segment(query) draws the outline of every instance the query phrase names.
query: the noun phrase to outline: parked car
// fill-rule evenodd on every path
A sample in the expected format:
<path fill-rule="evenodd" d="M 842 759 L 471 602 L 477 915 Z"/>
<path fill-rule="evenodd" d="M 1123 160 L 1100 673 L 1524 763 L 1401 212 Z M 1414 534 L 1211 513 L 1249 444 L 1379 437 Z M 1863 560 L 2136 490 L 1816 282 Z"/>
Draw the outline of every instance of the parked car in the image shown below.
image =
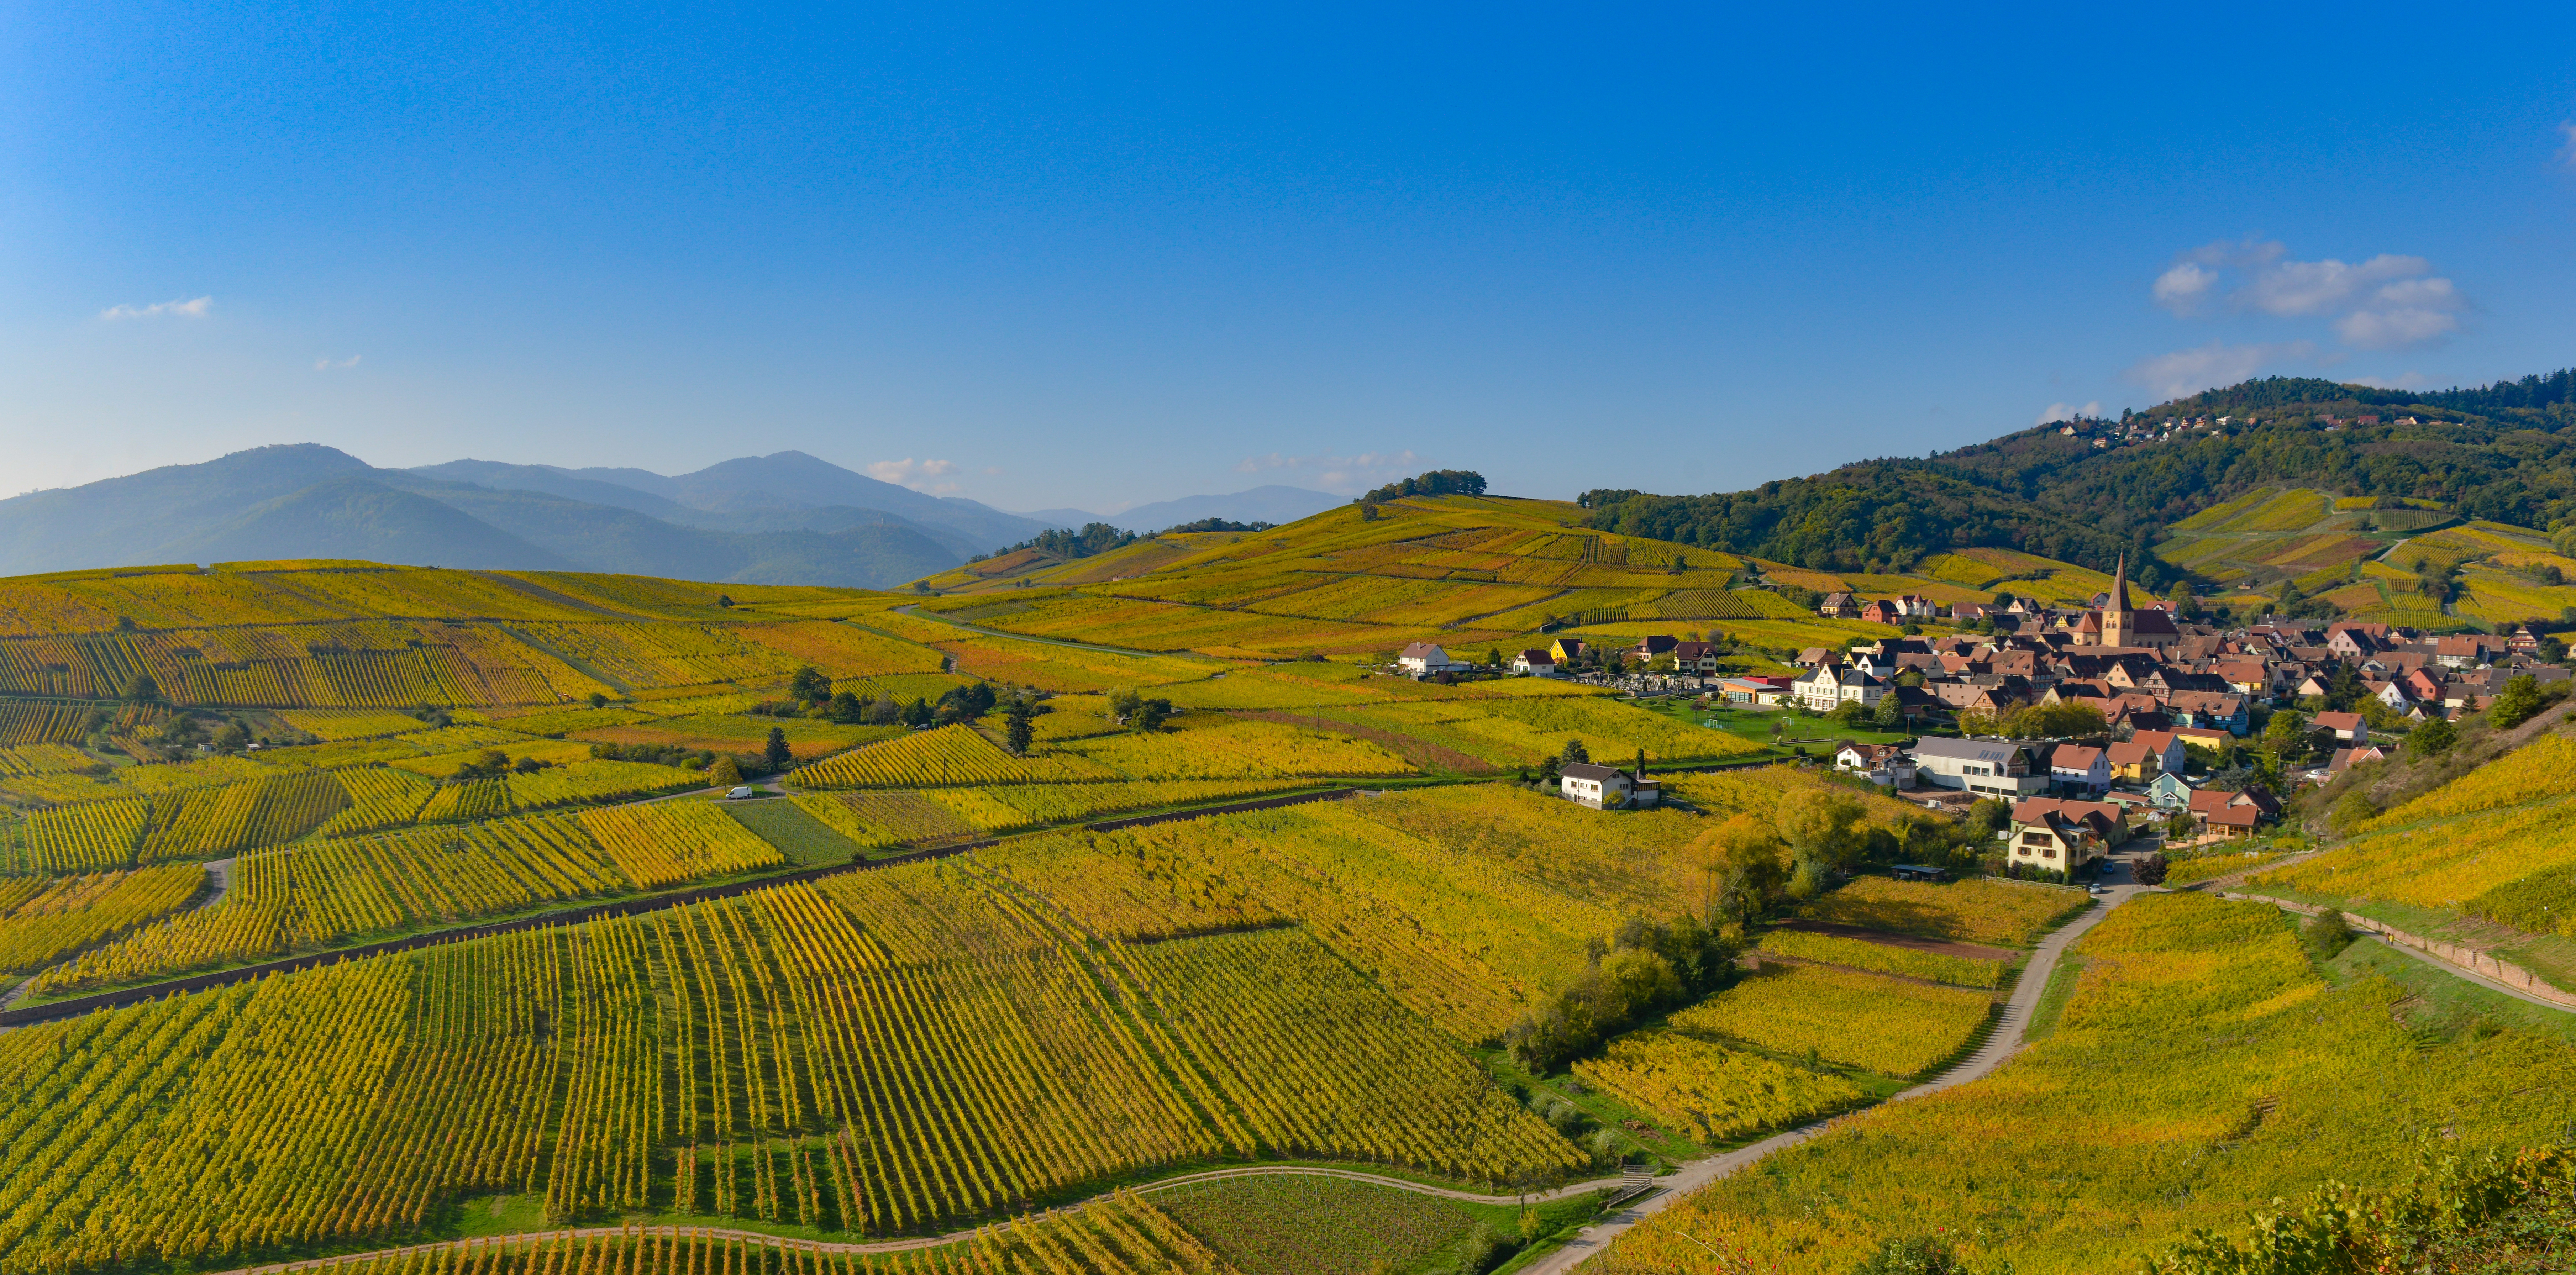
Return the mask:
<path fill-rule="evenodd" d="M 740 785 L 730 789 L 726 795 L 728 799 L 742 799 L 751 798 L 754 794 L 754 789 L 747 785 Z"/>

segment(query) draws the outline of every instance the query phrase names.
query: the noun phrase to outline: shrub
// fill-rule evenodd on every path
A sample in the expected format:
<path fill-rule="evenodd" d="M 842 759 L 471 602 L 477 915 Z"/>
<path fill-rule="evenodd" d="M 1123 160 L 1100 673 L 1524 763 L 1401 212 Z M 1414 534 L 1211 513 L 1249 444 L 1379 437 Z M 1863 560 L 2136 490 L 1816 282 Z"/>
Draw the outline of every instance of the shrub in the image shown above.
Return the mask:
<path fill-rule="evenodd" d="M 2355 941 L 2356 936 L 2340 911 L 2330 909 L 2302 923 L 2300 930 L 2301 942 L 2315 960 L 2321 962 L 2333 958 Z"/>
<path fill-rule="evenodd" d="M 2160 885 L 2166 880 L 2169 867 L 2166 857 L 2160 852 L 2152 852 L 2132 862 L 2132 871 L 2136 881 L 2144 885 Z"/>
<path fill-rule="evenodd" d="M 2491 706 L 2488 714 L 2491 724 L 2500 729 L 2508 729 L 2519 725 L 2538 713 L 2547 703 L 2531 674 L 2512 677 Z"/>
<path fill-rule="evenodd" d="M 2369 820 L 2376 817 L 2380 812 L 2376 804 L 2362 791 L 2354 791 L 2348 793 L 2335 804 L 2330 816 L 2330 826 L 2337 835 L 2349 835 Z"/>

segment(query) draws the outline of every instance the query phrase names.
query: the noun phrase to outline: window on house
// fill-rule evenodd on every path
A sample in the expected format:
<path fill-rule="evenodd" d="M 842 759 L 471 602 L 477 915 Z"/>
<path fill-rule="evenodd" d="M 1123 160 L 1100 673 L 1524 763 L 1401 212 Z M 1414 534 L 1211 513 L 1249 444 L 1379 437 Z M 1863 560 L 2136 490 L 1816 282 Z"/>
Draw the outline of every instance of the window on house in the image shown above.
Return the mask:
<path fill-rule="evenodd" d="M 2057 857 L 2056 847 L 2052 845 L 2043 848 L 2041 852 L 2043 858 L 2054 859 Z"/>

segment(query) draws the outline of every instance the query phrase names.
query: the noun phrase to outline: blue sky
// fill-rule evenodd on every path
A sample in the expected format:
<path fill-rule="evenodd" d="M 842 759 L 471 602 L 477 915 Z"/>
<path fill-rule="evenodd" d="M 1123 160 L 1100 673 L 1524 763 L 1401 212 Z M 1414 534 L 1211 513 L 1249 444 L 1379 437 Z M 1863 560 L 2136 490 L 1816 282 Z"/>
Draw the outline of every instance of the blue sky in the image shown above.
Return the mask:
<path fill-rule="evenodd" d="M 2142 407 L 2175 392 L 2273 371 L 2442 387 L 2575 363 L 2576 61 L 2528 52 L 2569 46 L 2569 11 L 2177 8 L 2108 19 L 2057 7 L 1977 15 L 1508 7 L 1115 10 L 524 7 L 431 3 L 14 6 L 0 21 L 0 425 L 13 493 L 284 441 L 323 441 L 388 466 L 473 458 L 679 470 L 784 447 L 1006 508 L 1118 506 L 1273 481 L 1344 492 L 1430 466 L 1481 469 L 1501 492 L 1564 497 L 1597 485 L 1699 493 L 1987 438 L 2063 407 Z"/>

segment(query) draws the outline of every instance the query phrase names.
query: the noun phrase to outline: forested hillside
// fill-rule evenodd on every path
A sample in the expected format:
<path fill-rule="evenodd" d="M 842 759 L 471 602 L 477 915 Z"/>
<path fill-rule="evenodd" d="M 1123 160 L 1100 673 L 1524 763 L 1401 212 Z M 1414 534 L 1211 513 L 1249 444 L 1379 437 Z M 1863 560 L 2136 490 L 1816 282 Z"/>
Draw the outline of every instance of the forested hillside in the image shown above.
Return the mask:
<path fill-rule="evenodd" d="M 2050 423 L 1926 459 L 1890 458 L 1854 463 L 1811 478 L 1770 483 L 1748 491 L 1688 497 L 1596 490 L 1583 496 L 1591 527 L 1792 562 L 1814 569 L 1862 570 L 1877 562 L 1897 566 L 1951 547 L 2007 547 L 2104 569 L 2121 550 L 2157 544 L 2172 524 L 2267 484 L 2292 484 L 2346 496 L 2436 500 L 2468 519 L 2546 528 L 2576 509 L 2576 436 L 2563 432 L 2576 418 L 2576 370 L 2474 388 L 2418 393 L 2308 379 L 2272 377 L 2177 400 L 2113 422 Z M 2204 420 L 2207 428 L 2166 431 L 2163 422 Z"/>

